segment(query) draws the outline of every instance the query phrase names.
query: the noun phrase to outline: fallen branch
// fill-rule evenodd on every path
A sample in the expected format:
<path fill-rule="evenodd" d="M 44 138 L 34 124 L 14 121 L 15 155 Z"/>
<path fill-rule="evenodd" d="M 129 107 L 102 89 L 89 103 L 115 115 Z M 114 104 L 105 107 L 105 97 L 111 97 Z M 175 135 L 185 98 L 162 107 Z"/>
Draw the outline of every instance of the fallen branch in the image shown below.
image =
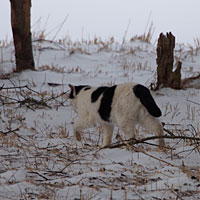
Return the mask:
<path fill-rule="evenodd" d="M 196 141 L 200 141 L 200 138 L 195 137 L 183 136 L 177 136 L 173 135 L 167 136 L 169 135 L 165 135 L 163 136 L 155 136 L 144 138 L 139 140 L 133 139 L 121 141 L 110 145 L 111 146 L 105 147 L 107 148 L 114 149 L 112 148 L 117 148 L 125 146 L 131 148 L 136 152 L 139 152 L 144 154 L 154 159 L 159 161 L 160 162 L 167 164 L 167 165 L 180 168 L 181 167 L 176 165 L 161 159 L 156 157 L 156 156 L 150 154 L 139 148 L 139 149 L 133 146 L 135 144 L 143 143 L 151 145 L 156 145 L 154 144 L 146 143 L 146 141 L 151 140 L 162 138 L 169 139 L 178 139 L 191 140 L 195 141 L 198 146 L 200 143 Z M 156 146 L 158 146 L 157 144 Z M 165 148 L 167 148 L 166 146 Z"/>
<path fill-rule="evenodd" d="M 141 139 L 138 140 L 136 139 L 125 140 L 121 142 L 119 142 L 112 144 L 106 148 L 112 148 L 110 149 L 117 148 L 124 146 L 127 146 L 127 144 L 129 145 L 133 145 L 141 143 L 145 143 L 148 144 L 153 145 L 155 144 L 146 143 L 146 141 L 158 139 L 162 138 L 165 139 L 180 139 L 187 140 L 200 141 L 200 138 L 195 137 L 183 136 L 177 136 L 173 135 L 167 136 L 169 135 L 165 135 L 161 136 L 154 136 Z"/>
<path fill-rule="evenodd" d="M 30 171 L 29 173 L 35 174 L 41 177 L 46 181 L 51 180 L 47 178 L 43 175 L 35 171 Z"/>
<path fill-rule="evenodd" d="M 42 101 L 39 101 L 33 98 L 27 98 L 23 100 L 18 102 L 19 103 L 23 105 L 24 104 L 31 104 L 40 105 L 46 107 L 51 108 L 51 107 L 47 105 L 47 103 L 41 100 Z"/>
<path fill-rule="evenodd" d="M 6 135 L 10 133 L 13 133 L 18 137 L 26 141 L 29 141 L 15 132 L 18 131 L 19 131 L 21 127 L 19 127 L 15 129 L 11 129 L 5 132 L 1 131 L 0 132 L 2 134 Z"/>
<path fill-rule="evenodd" d="M 11 104 L 18 104 L 25 105 L 30 109 L 34 111 L 33 105 L 39 106 L 43 106 L 48 108 L 51 109 L 52 107 L 47 104 L 48 102 L 53 100 L 59 102 L 63 107 L 65 102 L 66 101 L 68 100 L 67 97 L 65 101 L 62 101 L 56 100 L 60 97 L 67 94 L 70 91 L 63 92 L 57 95 L 52 95 L 52 97 L 44 99 L 43 97 L 41 100 L 38 100 L 23 93 L 22 89 L 26 89 L 40 96 L 43 94 L 32 89 L 26 85 L 22 86 L 4 87 L 4 85 L 0 86 L 0 87 L 0 91 L 3 90 L 20 90 L 20 94 L 23 99 L 21 100 L 18 96 L 18 99 L 17 99 L 0 94 L 1 100 L 2 105 Z M 11 100 L 7 102 L 6 100 Z M 50 84 L 52 83 L 47 83 Z"/>
<path fill-rule="evenodd" d="M 37 100 L 33 98 L 28 97 L 28 98 L 23 99 L 25 100 L 19 100 L 9 97 L 2 95 L 0 95 L 0 97 L 2 97 L 8 99 L 12 101 L 15 101 L 13 102 L 6 102 L 6 103 L 2 101 L 1 100 L 2 104 L 2 105 L 11 104 L 19 104 L 23 105 L 28 104 L 28 105 L 32 104 L 33 105 L 38 105 L 39 107 L 39 105 L 50 108 L 50 109 L 52 108 L 48 105 L 47 104 L 47 103 L 42 100 Z"/>
<path fill-rule="evenodd" d="M 187 101 L 197 105 L 200 105 L 200 103 L 198 103 L 188 99 Z"/>
<path fill-rule="evenodd" d="M 57 95 L 50 98 L 46 99 L 46 101 L 56 100 L 56 98 L 58 98 L 62 96 L 67 94 L 69 91 L 69 90 L 65 92 L 63 92 Z"/>
<path fill-rule="evenodd" d="M 146 138 L 144 138 L 137 141 L 140 143 L 145 142 L 145 141 L 157 139 L 161 138 L 168 139 L 178 139 L 189 140 L 200 141 L 200 138 L 195 137 L 183 136 L 177 136 L 173 135 L 175 136 L 169 135 L 171 136 L 165 135 L 163 136 L 154 136 Z"/>
<path fill-rule="evenodd" d="M 8 87 L 4 87 L 4 86 L 3 84 L 0 88 L 0 90 L 4 90 L 2 89 L 6 90 L 15 89 L 21 89 L 25 88 L 35 93 L 40 94 L 40 93 L 32 89 L 26 85 L 24 86 L 20 86 Z"/>
<path fill-rule="evenodd" d="M 17 129 L 10 130 L 5 132 L 1 131 L 0 132 L 2 134 L 6 135 L 10 133 L 16 133 L 14 132 L 19 131 L 19 128 L 15 128 Z"/>
<path fill-rule="evenodd" d="M 145 151 L 139 148 L 137 148 L 131 145 L 141 143 L 140 141 L 139 143 L 139 140 L 132 141 L 128 140 L 127 140 L 122 143 L 118 143 L 112 144 L 109 146 L 105 148 L 118 148 L 124 146 L 126 146 L 133 149 L 136 152 L 142 153 L 154 159 L 160 161 L 158 162 L 162 162 L 170 166 L 175 167 L 180 167 L 178 166 L 177 166 L 171 163 L 156 157 L 155 156 L 145 152 Z M 148 138 L 143 138 L 146 139 L 150 139 Z M 143 141 L 142 143 L 144 143 Z"/>
<path fill-rule="evenodd" d="M 180 167 L 178 166 L 166 161 L 159 158 L 157 158 L 157 157 L 145 152 L 144 150 L 136 150 L 134 151 L 139 152 L 144 154 L 154 159 L 160 161 L 158 162 L 162 162 L 170 166 L 175 167 Z"/>

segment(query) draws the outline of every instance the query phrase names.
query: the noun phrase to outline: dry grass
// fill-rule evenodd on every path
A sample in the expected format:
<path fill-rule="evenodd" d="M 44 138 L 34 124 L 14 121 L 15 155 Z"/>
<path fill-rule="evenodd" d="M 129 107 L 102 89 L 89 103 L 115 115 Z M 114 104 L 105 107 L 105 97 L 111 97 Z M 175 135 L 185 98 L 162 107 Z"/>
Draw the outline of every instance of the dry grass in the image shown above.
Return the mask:
<path fill-rule="evenodd" d="M 189 49 L 191 49 L 187 52 L 192 56 L 198 56 L 200 51 L 200 39 L 198 38 L 194 38 L 194 47 L 191 45 L 189 45 Z"/>
<path fill-rule="evenodd" d="M 131 72 L 133 72 L 142 70 L 147 71 L 152 71 L 151 67 L 149 67 L 148 62 L 141 63 L 137 63 L 133 61 L 131 62 L 133 63 L 131 63 L 126 60 L 125 59 L 122 63 L 122 67 L 121 65 L 122 70 L 127 71 L 128 71 L 129 74 L 131 70 Z"/>
<path fill-rule="evenodd" d="M 72 135 L 71 122 L 60 123 L 56 121 L 55 114 L 63 110 L 67 110 L 69 115 L 69 104 L 63 84 L 46 83 L 51 89 L 47 90 L 42 88 L 35 92 L 36 83 L 32 82 L 26 87 L 21 86 L 20 82 L 13 82 L 13 88 L 9 88 L 5 89 L 1 84 L 0 89 L 0 138 L 1 142 L 0 149 L 6 154 L 1 156 L 0 173 L 13 172 L 12 178 L 6 179 L 4 185 L 13 186 L 16 184 L 21 192 L 19 196 L 13 193 L 10 198 L 27 199 L 71 199 L 70 195 L 73 191 L 77 199 L 85 200 L 92 199 L 103 193 L 109 194 L 107 199 L 112 199 L 116 198 L 115 192 L 123 192 L 122 199 L 129 199 L 128 194 L 134 194 L 134 199 L 143 199 L 143 195 L 158 193 L 163 194 L 163 198 L 167 196 L 172 199 L 187 198 L 198 196 L 198 191 L 192 190 L 188 184 L 188 191 L 169 184 L 167 182 L 177 174 L 183 173 L 187 175 L 189 181 L 193 176 L 193 180 L 199 181 L 199 171 L 198 166 L 187 166 L 184 162 L 180 165 L 174 164 L 179 162 L 182 156 L 189 155 L 200 151 L 198 142 L 193 142 L 190 140 L 181 140 L 175 139 L 167 143 L 169 149 L 167 156 L 157 150 L 156 146 L 147 144 L 123 145 L 115 150 L 120 153 L 124 151 L 132 154 L 132 158 L 120 162 L 116 161 L 109 162 L 108 159 L 103 159 L 112 151 L 101 149 L 102 139 L 102 127 L 97 127 L 84 132 L 83 140 L 81 144 L 77 144 Z M 90 55 L 92 44 L 96 47 L 95 52 L 108 51 L 118 53 L 125 52 L 121 47 L 113 48 L 116 44 L 114 37 L 104 41 L 96 37 L 92 40 L 78 42 L 74 42 L 67 38 L 58 41 L 58 44 L 64 47 L 64 56 L 72 56 L 76 53 Z M 164 117 L 169 119 L 171 123 L 166 125 L 173 135 L 200 137 L 200 127 L 189 127 L 185 128 L 182 124 L 175 124 L 177 116 L 182 112 L 177 104 L 170 102 L 163 106 L 164 112 Z M 86 73 L 79 65 L 66 70 L 65 67 L 53 65 L 40 65 L 40 54 L 37 63 L 39 72 L 48 70 L 58 73 Z M 144 71 L 152 71 L 147 62 L 139 63 L 125 61 L 121 63 L 121 67 L 124 72 L 124 76 L 128 76 L 127 72 Z M 144 35 L 133 37 L 132 41 L 138 39 L 144 42 L 150 43 L 152 39 L 152 35 L 154 31 L 153 24 Z M 199 110 L 188 104 L 186 111 L 184 115 L 187 120 L 195 120 Z M 45 40 L 46 35 L 43 31 L 34 36 L 39 39 L 38 44 L 35 48 L 35 53 L 42 52 L 41 42 Z M 20 170 L 26 173 L 23 181 L 28 185 L 25 192 L 20 182 L 15 175 Z M 153 166 L 137 163 L 134 159 L 147 156 L 150 163 L 158 162 L 158 165 Z M 126 45 L 124 41 L 123 47 L 128 55 L 134 55 L 137 49 L 131 48 L 126 49 Z M 120 142 L 124 139 L 120 131 L 117 129 L 118 135 L 113 142 Z M 144 130 L 137 129 L 138 137 L 146 137 L 146 132 Z M 7 198 L 10 193 L 0 194 L 0 198 Z M 167 184 L 162 189 L 159 184 L 164 182 Z M 31 113 L 28 120 L 25 117 L 27 112 Z M 113 80 L 109 80 L 108 85 L 114 85 Z M 3 52 L 0 60 L 5 63 Z M 162 170 L 167 166 L 171 166 L 168 171 Z M 60 190 L 63 191 L 63 195 L 56 192 Z M 101 73 L 101 69 L 98 70 L 97 76 Z M 28 186 L 32 183 L 32 188 Z M 5 77 L 9 80 L 10 76 Z"/>
<path fill-rule="evenodd" d="M 154 28 L 153 23 L 151 23 L 147 31 L 143 32 L 145 33 L 139 36 L 137 36 L 137 35 L 131 38 L 130 41 L 133 42 L 136 40 L 141 40 L 139 41 L 145 42 L 151 44 L 151 43 L 153 36 L 153 35 L 155 31 L 155 26 Z"/>
<path fill-rule="evenodd" d="M 199 180 L 199 172 L 196 166 L 190 167 L 183 163 L 177 166 L 173 163 L 174 160 L 179 159 L 179 155 L 185 153 L 181 150 L 181 146 L 190 146 L 188 153 L 199 150 L 198 144 L 190 141 L 177 142 L 175 139 L 169 146 L 171 153 L 171 160 L 156 156 L 152 153 L 157 151 L 154 146 L 128 145 L 121 146 L 117 151 L 121 151 L 123 147 L 128 152 L 133 152 L 134 156 L 142 156 L 143 154 L 166 165 L 172 166 L 173 172 L 161 172 L 159 167 L 149 169 L 148 167 L 135 163 L 134 159 L 122 163 L 111 163 L 103 162 L 103 156 L 101 147 L 102 139 L 101 134 L 102 130 L 101 127 L 97 127 L 96 131 L 90 130 L 85 132 L 82 144 L 78 145 L 71 135 L 69 128 L 70 124 L 51 125 L 47 122 L 52 117 L 48 111 L 66 108 L 69 106 L 66 98 L 62 97 L 62 93 L 54 93 L 47 91 L 35 92 L 32 88 L 13 85 L 13 89 L 5 88 L 0 90 L 1 113 L 0 118 L 4 120 L 0 128 L 1 150 L 8 152 L 2 158 L 0 169 L 2 173 L 8 171 L 13 171 L 13 178 L 6 180 L 5 184 L 11 185 L 20 184 L 20 180 L 14 175 L 22 169 L 25 173 L 24 181 L 28 184 L 30 183 L 36 187 L 32 192 L 24 191 L 21 187 L 21 193 L 20 197 L 44 199 L 57 199 L 61 197 L 56 191 L 65 189 L 65 199 L 70 199 L 70 194 L 71 190 L 76 191 L 76 197 L 82 200 L 92 199 L 96 196 L 103 192 L 108 192 L 110 198 L 114 198 L 115 191 L 120 191 L 124 194 L 123 198 L 128 199 L 129 192 L 134 193 L 137 198 L 142 198 L 142 194 L 158 191 L 163 192 L 168 192 L 171 197 L 178 197 L 179 193 L 174 193 L 177 188 L 166 187 L 161 190 L 157 183 L 164 178 L 159 178 L 161 173 L 165 177 L 173 177 L 175 173 L 180 170 L 188 176 Z M 165 116 L 171 114 L 172 122 L 179 112 L 178 105 L 172 106 L 169 102 L 166 106 Z M 189 131 L 195 137 L 199 136 L 195 129 L 186 130 L 183 128 L 175 128 L 172 133 L 187 136 Z M 34 123 L 28 125 L 24 115 L 26 111 L 33 111 L 37 114 L 37 119 L 33 118 Z M 188 106 L 187 117 L 193 120 L 193 108 Z M 183 195 L 186 197 L 193 192 L 193 196 L 197 195 L 196 191 L 189 191 Z M 38 101 L 24 101 L 28 96 Z M 96 176 L 86 175 L 91 173 L 102 174 Z M 77 181 L 72 180 L 77 176 Z M 156 179 L 155 174 L 159 175 Z M 118 140 L 121 133 L 119 132 Z"/>

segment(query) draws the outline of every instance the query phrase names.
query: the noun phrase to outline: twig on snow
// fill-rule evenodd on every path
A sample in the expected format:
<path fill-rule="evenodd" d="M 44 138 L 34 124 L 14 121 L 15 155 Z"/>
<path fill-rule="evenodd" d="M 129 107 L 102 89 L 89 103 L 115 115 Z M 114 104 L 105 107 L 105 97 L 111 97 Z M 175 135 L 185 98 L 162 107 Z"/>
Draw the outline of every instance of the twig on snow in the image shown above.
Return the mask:
<path fill-rule="evenodd" d="M 5 132 L 1 131 L 0 132 L 2 134 L 6 135 L 10 133 L 13 133 L 18 137 L 26 141 L 29 141 L 15 132 L 18 131 L 19 131 L 21 127 L 19 127 L 17 128 L 12 130 L 12 129 L 9 130 Z"/>
<path fill-rule="evenodd" d="M 6 90 L 15 89 L 21 89 L 25 88 L 35 93 L 40 94 L 40 93 L 32 89 L 26 85 L 22 86 L 6 87 L 3 86 L 5 85 L 1 86 L 0 90 L 4 90 L 2 89 Z"/>
<path fill-rule="evenodd" d="M 191 100 L 187 99 L 188 102 L 198 105 L 200 105 L 200 103 L 195 102 Z"/>
<path fill-rule="evenodd" d="M 17 129 L 6 131 L 7 132 L 0 131 L 0 133 L 6 135 L 10 133 L 14 133 L 15 131 L 19 131 L 19 128 L 15 128 Z"/>
<path fill-rule="evenodd" d="M 30 171 L 32 172 L 28 172 L 31 173 L 36 174 L 44 179 L 46 180 L 44 181 L 48 181 L 49 179 L 39 173 L 35 171 Z"/>
<path fill-rule="evenodd" d="M 123 146 L 127 146 L 127 144 L 132 145 L 142 143 L 144 143 L 152 145 L 154 144 L 146 143 L 146 141 L 158 139 L 162 138 L 167 139 L 180 139 L 187 140 L 200 141 L 200 138 L 195 137 L 183 136 L 177 136 L 173 135 L 167 136 L 169 135 L 165 135 L 163 136 L 154 136 L 141 139 L 137 140 L 138 139 L 123 140 L 125 141 L 115 143 L 110 145 L 110 146 L 107 147 L 110 148 L 118 148 Z"/>

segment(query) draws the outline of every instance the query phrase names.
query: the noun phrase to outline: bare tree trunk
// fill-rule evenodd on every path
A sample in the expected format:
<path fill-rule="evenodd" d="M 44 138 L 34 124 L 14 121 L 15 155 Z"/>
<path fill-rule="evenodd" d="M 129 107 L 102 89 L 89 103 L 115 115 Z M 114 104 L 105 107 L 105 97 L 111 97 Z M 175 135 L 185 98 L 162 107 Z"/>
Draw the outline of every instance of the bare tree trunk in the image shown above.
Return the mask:
<path fill-rule="evenodd" d="M 30 26 L 30 16 L 31 0 L 10 0 L 11 6 L 11 22 L 14 41 L 15 49 L 16 67 L 16 71 L 19 72 L 28 69 L 34 70 L 34 61 L 32 49 L 32 42 Z"/>
<path fill-rule="evenodd" d="M 160 87 L 169 87 L 175 89 L 180 89 L 181 87 L 181 68 L 182 64 L 180 61 L 177 63 L 177 67 L 175 71 L 173 71 L 174 55 L 175 42 L 175 38 L 172 34 L 171 32 L 166 34 L 166 36 L 161 33 L 159 39 L 158 38 L 157 51 L 157 85 L 156 89 L 158 89 Z"/>

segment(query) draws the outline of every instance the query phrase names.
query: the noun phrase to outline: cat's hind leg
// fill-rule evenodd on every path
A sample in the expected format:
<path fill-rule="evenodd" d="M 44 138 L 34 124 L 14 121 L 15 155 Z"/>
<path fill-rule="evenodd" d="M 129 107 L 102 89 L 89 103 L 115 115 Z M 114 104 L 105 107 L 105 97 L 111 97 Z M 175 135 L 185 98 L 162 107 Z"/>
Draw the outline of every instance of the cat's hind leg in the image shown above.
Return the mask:
<path fill-rule="evenodd" d="M 103 136 L 103 147 L 106 147 L 110 145 L 112 140 L 113 131 L 114 127 L 112 124 L 104 124 L 103 127 L 104 131 Z"/>

